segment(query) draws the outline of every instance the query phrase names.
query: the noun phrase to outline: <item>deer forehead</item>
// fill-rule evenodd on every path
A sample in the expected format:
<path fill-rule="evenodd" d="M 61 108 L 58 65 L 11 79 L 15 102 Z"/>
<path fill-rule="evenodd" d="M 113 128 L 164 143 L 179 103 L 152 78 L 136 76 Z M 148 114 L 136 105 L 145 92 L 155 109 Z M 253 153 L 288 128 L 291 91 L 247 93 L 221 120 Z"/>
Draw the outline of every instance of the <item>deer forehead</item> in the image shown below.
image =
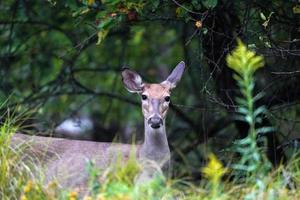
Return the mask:
<path fill-rule="evenodd" d="M 158 84 L 145 84 L 143 94 L 146 95 L 151 98 L 159 99 L 170 95 L 170 87 L 166 85 Z"/>

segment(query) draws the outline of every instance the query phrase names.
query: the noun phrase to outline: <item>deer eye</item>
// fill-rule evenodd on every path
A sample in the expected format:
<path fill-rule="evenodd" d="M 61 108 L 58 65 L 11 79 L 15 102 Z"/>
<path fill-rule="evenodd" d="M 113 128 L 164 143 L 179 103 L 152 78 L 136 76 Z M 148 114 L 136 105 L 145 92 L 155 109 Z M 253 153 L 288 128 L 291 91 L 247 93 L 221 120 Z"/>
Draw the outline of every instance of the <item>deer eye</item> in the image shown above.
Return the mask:
<path fill-rule="evenodd" d="M 170 96 L 166 96 L 165 99 L 166 102 L 169 102 L 170 100 Z"/>
<path fill-rule="evenodd" d="M 147 98 L 147 96 L 145 95 L 141 95 L 142 99 L 142 100 L 146 100 Z"/>

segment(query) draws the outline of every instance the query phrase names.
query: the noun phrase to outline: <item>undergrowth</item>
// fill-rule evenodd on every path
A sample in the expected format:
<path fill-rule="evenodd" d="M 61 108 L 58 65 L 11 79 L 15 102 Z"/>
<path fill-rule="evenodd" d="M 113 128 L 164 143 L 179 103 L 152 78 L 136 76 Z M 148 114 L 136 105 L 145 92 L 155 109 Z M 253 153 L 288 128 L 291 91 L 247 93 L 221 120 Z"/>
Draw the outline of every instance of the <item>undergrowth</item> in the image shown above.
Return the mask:
<path fill-rule="evenodd" d="M 136 184 L 136 178 L 141 169 L 133 154 L 126 164 L 119 162 L 104 170 L 99 170 L 91 161 L 87 163 L 86 169 L 90 176 L 88 183 L 88 191 L 83 195 L 78 193 L 78 187 L 67 190 L 59 187 L 55 181 L 45 184 L 41 166 L 36 163 L 23 161 L 24 145 L 10 145 L 12 137 L 19 127 L 17 122 L 19 118 L 14 115 L 6 115 L 0 127 L 0 199 L 42 200 L 67 199 L 72 200 L 81 199 L 90 200 L 94 199 L 101 200 L 128 200 L 185 199 L 189 200 L 216 199 L 222 200 L 237 199 L 300 199 L 300 193 L 298 189 L 300 185 L 300 157 L 295 154 L 288 164 L 279 166 L 276 170 L 272 168 L 263 151 L 257 144 L 258 134 L 266 134 L 273 128 L 269 127 L 256 128 L 256 124 L 262 120 L 267 111 L 264 106 L 256 108 L 255 103 L 263 94 L 253 94 L 254 84 L 254 71 L 264 66 L 263 58 L 248 50 L 240 40 L 238 46 L 227 58 L 228 66 L 235 71 L 234 79 L 236 79 L 242 95 L 236 100 L 238 107 L 237 118 L 249 124 L 248 136 L 235 142 L 232 147 L 233 153 L 237 153 L 237 160 L 225 167 L 213 153 L 209 155 L 207 165 L 199 169 L 203 175 L 203 179 L 197 184 L 184 179 L 166 179 L 162 176 L 157 176 L 150 181 L 142 184 Z"/>

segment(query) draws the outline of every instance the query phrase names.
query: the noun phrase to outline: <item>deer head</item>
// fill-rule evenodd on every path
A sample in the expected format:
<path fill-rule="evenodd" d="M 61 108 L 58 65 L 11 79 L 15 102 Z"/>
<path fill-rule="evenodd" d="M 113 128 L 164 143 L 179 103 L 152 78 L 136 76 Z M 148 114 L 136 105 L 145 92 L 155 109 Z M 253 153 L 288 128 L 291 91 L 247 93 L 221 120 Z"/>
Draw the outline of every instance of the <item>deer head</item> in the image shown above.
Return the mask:
<path fill-rule="evenodd" d="M 185 64 L 182 60 L 173 70 L 166 80 L 160 83 L 156 83 L 152 84 L 143 82 L 141 76 L 136 72 L 132 70 L 128 69 L 124 69 L 122 72 L 122 78 L 124 85 L 128 91 L 133 93 L 137 93 L 141 96 L 142 108 L 143 114 L 147 125 L 153 129 L 158 129 L 163 126 L 169 106 L 170 100 L 171 89 L 175 88 L 177 84 L 180 80 L 185 68 Z"/>

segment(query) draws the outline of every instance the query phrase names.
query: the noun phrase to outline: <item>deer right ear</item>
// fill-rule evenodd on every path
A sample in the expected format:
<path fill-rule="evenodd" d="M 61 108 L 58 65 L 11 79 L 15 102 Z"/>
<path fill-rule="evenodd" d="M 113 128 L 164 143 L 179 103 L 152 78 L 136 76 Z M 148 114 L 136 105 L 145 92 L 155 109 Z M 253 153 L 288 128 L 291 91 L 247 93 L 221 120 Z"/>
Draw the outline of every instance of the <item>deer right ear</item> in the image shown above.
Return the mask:
<path fill-rule="evenodd" d="M 125 87 L 128 91 L 134 93 L 138 93 L 142 92 L 144 84 L 143 85 L 142 79 L 138 73 L 134 71 L 127 68 L 124 68 L 122 72 L 122 80 Z"/>

